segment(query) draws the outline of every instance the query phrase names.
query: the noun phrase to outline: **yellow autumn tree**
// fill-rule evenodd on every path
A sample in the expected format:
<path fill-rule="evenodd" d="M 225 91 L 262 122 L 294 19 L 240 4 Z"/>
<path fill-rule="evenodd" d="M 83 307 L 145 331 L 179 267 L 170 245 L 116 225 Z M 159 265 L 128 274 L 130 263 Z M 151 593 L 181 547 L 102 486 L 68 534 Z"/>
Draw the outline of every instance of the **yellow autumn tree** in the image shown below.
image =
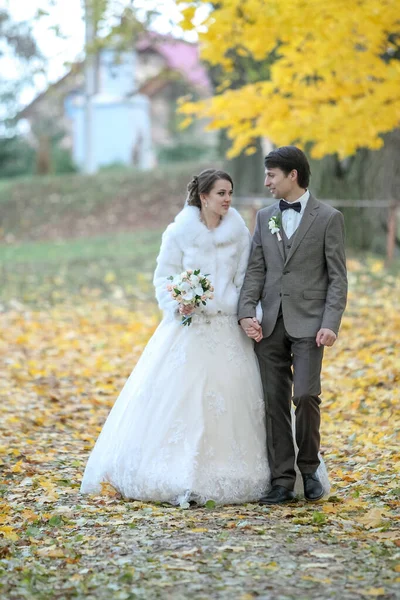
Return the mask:
<path fill-rule="evenodd" d="M 335 152 L 342 158 L 354 154 L 358 148 L 379 149 L 383 144 L 382 135 L 397 128 L 400 123 L 400 15 L 398 0 L 248 0 L 220 0 L 214 6 L 203 0 L 177 0 L 183 15 L 182 28 L 198 30 L 203 59 L 211 65 L 223 67 L 226 79 L 209 102 L 185 102 L 180 109 L 189 121 L 193 117 L 208 117 L 211 128 L 224 129 L 232 140 L 229 156 L 235 156 L 245 148 L 251 153 L 253 139 L 265 136 L 278 145 L 294 143 L 300 146 L 312 144 L 311 155 L 317 159 Z M 231 77 L 235 70 L 235 59 L 238 55 L 271 64 L 267 77 L 255 82 L 247 82 L 238 89 L 229 89 Z M 204 13 L 203 19 L 199 21 L 199 13 Z"/>

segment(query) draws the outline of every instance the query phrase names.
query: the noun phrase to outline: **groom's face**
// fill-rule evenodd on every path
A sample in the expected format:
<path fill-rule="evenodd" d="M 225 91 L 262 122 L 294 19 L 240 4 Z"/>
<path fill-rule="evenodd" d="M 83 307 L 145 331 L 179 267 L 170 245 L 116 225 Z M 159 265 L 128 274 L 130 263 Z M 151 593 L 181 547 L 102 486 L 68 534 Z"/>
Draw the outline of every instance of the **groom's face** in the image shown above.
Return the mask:
<path fill-rule="evenodd" d="M 297 178 L 297 173 L 296 169 L 287 174 L 279 168 L 270 168 L 265 170 L 265 185 L 268 189 L 274 198 L 281 198 L 285 199 L 293 189 L 296 184 Z"/>

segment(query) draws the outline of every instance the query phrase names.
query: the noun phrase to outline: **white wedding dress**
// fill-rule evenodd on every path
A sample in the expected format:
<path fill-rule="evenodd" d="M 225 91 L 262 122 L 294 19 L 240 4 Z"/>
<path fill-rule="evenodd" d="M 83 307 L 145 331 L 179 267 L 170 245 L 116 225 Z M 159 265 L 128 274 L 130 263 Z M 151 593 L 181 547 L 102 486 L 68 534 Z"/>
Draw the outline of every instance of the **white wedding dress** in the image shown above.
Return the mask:
<path fill-rule="evenodd" d="M 181 326 L 179 316 L 164 319 L 149 342 L 111 411 L 88 461 L 81 488 L 82 493 L 95 493 L 100 491 L 102 481 L 110 483 L 126 498 L 182 504 L 191 500 L 203 505 L 209 499 L 219 504 L 240 503 L 259 499 L 269 488 L 269 472 L 267 460 L 265 425 L 265 410 L 258 367 L 252 343 L 240 329 L 235 316 L 212 316 L 195 315 L 191 326 Z"/>

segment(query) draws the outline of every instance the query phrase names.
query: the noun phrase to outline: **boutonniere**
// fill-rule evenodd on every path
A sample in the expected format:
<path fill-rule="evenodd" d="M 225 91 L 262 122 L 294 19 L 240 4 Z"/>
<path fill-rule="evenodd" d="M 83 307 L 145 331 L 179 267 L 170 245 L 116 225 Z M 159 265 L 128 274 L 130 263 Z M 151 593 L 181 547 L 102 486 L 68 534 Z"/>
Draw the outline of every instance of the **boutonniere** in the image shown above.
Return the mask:
<path fill-rule="evenodd" d="M 268 224 L 270 230 L 272 234 L 277 234 L 277 238 L 279 242 L 282 240 L 280 233 L 281 223 L 281 216 L 277 215 L 270 218 Z"/>

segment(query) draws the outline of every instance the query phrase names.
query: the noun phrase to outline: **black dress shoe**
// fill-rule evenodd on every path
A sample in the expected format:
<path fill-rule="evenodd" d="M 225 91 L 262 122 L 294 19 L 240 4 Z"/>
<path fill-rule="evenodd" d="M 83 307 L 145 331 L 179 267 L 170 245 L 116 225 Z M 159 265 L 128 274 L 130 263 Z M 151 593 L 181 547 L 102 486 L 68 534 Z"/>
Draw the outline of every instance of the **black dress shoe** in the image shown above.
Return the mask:
<path fill-rule="evenodd" d="M 275 485 L 266 496 L 263 496 L 259 501 L 261 505 L 268 505 L 279 504 L 287 502 L 293 500 L 295 496 L 294 492 L 284 487 L 279 485 Z"/>
<path fill-rule="evenodd" d="M 304 487 L 304 493 L 306 501 L 316 501 L 320 499 L 324 496 L 324 492 L 323 487 L 320 481 L 316 472 L 309 474 L 302 474 L 303 481 Z"/>

